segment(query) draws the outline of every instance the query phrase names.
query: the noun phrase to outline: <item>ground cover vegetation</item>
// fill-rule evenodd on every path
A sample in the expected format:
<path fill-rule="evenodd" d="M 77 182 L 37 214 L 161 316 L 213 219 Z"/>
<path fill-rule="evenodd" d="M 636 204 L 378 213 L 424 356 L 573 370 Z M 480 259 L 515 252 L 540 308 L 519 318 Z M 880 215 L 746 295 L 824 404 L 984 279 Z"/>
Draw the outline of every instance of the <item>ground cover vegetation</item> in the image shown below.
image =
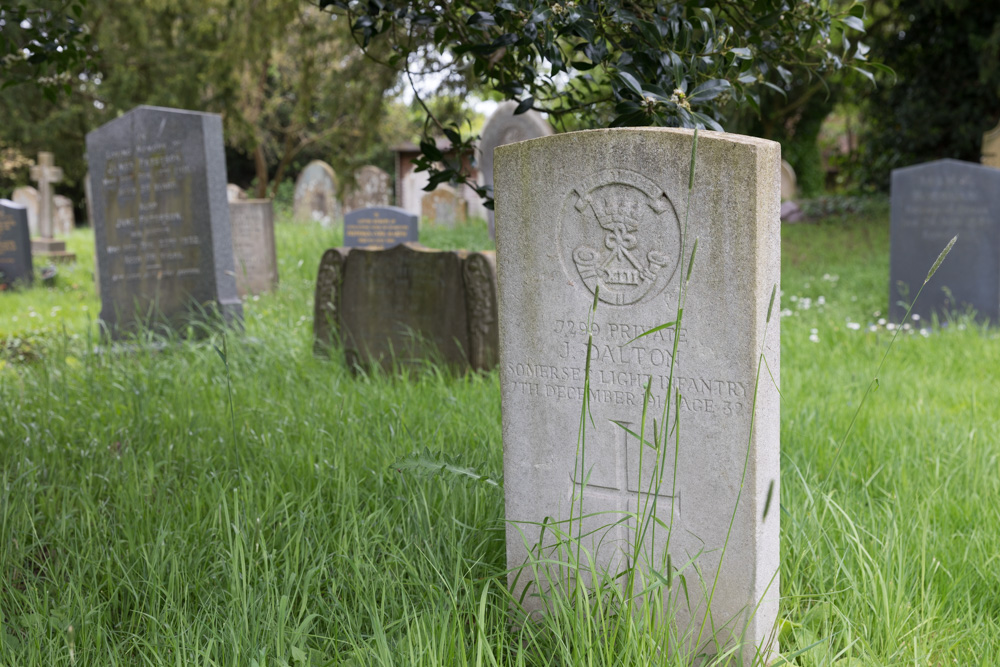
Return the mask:
<path fill-rule="evenodd" d="M 339 359 L 315 359 L 311 352 L 312 292 L 320 249 L 338 243 L 337 233 L 317 226 L 277 225 L 280 288 L 245 302 L 246 331 L 163 348 L 95 348 L 88 318 L 96 311 L 88 254 L 53 287 L 1 295 L 0 338 L 31 339 L 31 355 L 9 346 L 0 362 L 0 665 L 102 664 L 311 665 L 465 664 L 532 665 L 670 662 L 636 624 L 611 636 L 600 614 L 565 608 L 541 625 L 510 625 L 505 569 L 499 394 L 496 374 L 453 377 L 430 366 L 406 379 L 351 373 Z M 863 213 L 783 229 L 782 278 L 782 548 L 780 635 L 783 653 L 795 665 L 988 664 L 1000 661 L 998 523 L 999 392 L 988 371 L 998 363 L 997 334 L 964 318 L 907 322 L 848 440 L 840 443 L 895 328 L 886 320 L 888 207 L 869 204 Z M 485 225 L 425 235 L 424 243 L 440 247 L 489 248 Z M 91 242 L 80 230 L 70 242 L 80 248 Z"/>

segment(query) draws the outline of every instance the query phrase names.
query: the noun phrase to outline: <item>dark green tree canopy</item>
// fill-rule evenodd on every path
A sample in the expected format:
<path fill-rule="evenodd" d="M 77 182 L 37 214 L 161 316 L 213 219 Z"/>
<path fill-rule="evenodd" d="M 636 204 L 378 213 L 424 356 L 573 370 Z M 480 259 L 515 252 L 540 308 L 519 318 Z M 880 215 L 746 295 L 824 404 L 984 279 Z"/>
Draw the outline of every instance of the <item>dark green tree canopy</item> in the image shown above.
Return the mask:
<path fill-rule="evenodd" d="M 782 90 L 797 69 L 818 77 L 850 65 L 872 78 L 866 63 L 866 49 L 853 36 L 863 31 L 864 6 L 851 0 L 831 4 L 822 0 L 757 0 L 753 2 L 726 0 L 651 2 L 620 0 L 466 2 L 443 3 L 432 0 L 347 2 L 319 0 L 320 6 L 348 16 L 360 44 L 367 49 L 380 40 L 389 40 L 394 54 L 385 63 L 410 75 L 428 63 L 450 69 L 455 79 L 519 102 L 518 111 L 533 109 L 548 112 L 555 123 L 567 127 L 633 126 L 652 125 L 723 129 L 728 111 L 744 107 L 758 110 L 761 89 Z M 441 169 L 431 164 L 442 156 L 425 140 L 423 166 L 432 172 L 428 190 L 447 180 L 465 182 L 457 160 Z M 429 113 L 428 133 L 443 133 L 464 152 L 470 150 L 472 138 L 462 137 L 461 127 L 439 125 Z"/>
<path fill-rule="evenodd" d="M 39 87 L 52 100 L 60 90 L 68 92 L 72 75 L 87 61 L 92 42 L 82 20 L 84 6 L 82 0 L 67 0 L 59 2 L 43 2 L 0 4 L 0 71 L 3 87 L 30 82 Z"/>

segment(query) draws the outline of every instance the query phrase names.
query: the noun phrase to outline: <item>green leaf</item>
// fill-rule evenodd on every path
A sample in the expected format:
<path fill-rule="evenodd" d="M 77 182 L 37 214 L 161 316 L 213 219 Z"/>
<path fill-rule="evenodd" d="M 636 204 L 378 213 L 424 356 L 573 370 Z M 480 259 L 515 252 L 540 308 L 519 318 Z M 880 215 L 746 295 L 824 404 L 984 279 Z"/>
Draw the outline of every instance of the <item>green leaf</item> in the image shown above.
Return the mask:
<path fill-rule="evenodd" d="M 532 96 L 528 96 L 519 102 L 512 115 L 517 115 L 522 114 L 531 109 L 534 103 L 534 99 Z"/>
<path fill-rule="evenodd" d="M 856 31 L 863 33 L 865 32 L 864 22 L 860 18 L 853 16 L 846 16 L 841 20 L 843 24 Z"/>
<path fill-rule="evenodd" d="M 729 81 L 724 79 L 711 79 L 697 86 L 688 96 L 688 100 L 693 104 L 713 100 L 722 93 L 731 89 L 731 85 Z"/>
<path fill-rule="evenodd" d="M 296 662 L 303 663 L 307 662 L 308 658 L 305 652 L 299 647 L 293 646 L 291 649 L 292 660 Z"/>
<path fill-rule="evenodd" d="M 642 88 L 638 80 L 632 75 L 624 71 L 619 71 L 618 75 L 625 85 L 636 94 L 641 97 L 643 96 Z"/>
<path fill-rule="evenodd" d="M 628 345 L 642 337 L 655 333 L 662 330 L 672 328 L 676 325 L 676 321 L 672 321 L 655 327 L 644 332 L 623 344 L 622 346 Z"/>

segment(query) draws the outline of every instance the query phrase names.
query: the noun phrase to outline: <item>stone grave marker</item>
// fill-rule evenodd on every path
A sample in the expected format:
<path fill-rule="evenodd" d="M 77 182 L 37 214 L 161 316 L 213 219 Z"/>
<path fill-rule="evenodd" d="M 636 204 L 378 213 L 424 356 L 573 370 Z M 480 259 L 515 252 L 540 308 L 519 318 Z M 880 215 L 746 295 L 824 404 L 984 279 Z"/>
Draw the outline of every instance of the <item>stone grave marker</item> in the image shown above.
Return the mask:
<path fill-rule="evenodd" d="M 768 308 L 780 278 L 780 146 L 774 142 L 731 134 L 700 132 L 687 237 L 682 244 L 692 146 L 691 130 L 625 128 L 569 133 L 497 148 L 495 171 L 500 330 L 500 364 L 508 568 L 520 568 L 533 553 L 553 554 L 551 529 L 538 545 L 543 520 L 580 539 L 599 567 L 615 574 L 637 540 L 636 511 L 663 521 L 639 543 L 640 588 L 654 581 L 650 568 L 668 577 L 666 543 L 675 568 L 694 558 L 710 589 L 719 571 L 709 622 L 723 641 L 740 642 L 744 664 L 751 665 L 755 647 L 771 640 L 779 601 L 779 349 L 778 302 Z M 651 391 L 644 441 L 653 442 L 653 417 L 662 426 L 665 403 L 671 406 L 667 424 L 679 417 L 680 447 L 669 445 L 654 466 L 653 449 L 639 444 L 646 385 Z M 691 606 L 678 602 L 675 619 L 681 636 L 705 620 L 707 598 L 693 566 L 684 569 Z M 543 613 L 546 584 L 527 571 L 510 574 L 510 582 L 531 612 Z M 577 450 L 588 356 L 588 317 L 596 300 L 589 374 L 589 412 L 582 458 Z M 676 318 L 681 286 L 696 238 L 698 243 L 679 332 L 670 327 L 635 340 L 640 334 Z M 773 378 L 762 372 L 754 408 L 754 389 L 762 353 Z M 735 512 L 724 560 L 719 560 Z M 677 359 L 671 367 L 676 335 Z"/>
<path fill-rule="evenodd" d="M 344 197 L 344 210 L 348 212 L 362 208 L 383 207 L 389 206 L 390 180 L 389 174 L 374 165 L 367 165 L 357 170 L 354 175 L 355 181 L 355 187 Z"/>
<path fill-rule="evenodd" d="M 26 207 L 28 218 L 30 233 L 32 237 L 38 236 L 40 232 L 38 222 L 38 192 L 34 187 L 28 186 L 22 186 L 14 189 L 11 198 L 13 202 Z"/>
<path fill-rule="evenodd" d="M 227 199 L 230 202 L 235 202 L 247 199 L 247 195 L 244 189 L 235 184 L 230 183 L 226 185 Z"/>
<path fill-rule="evenodd" d="M 277 288 L 278 276 L 274 231 L 274 220 L 273 205 L 271 199 L 244 199 L 229 202 L 230 217 L 237 291 L 241 297 L 250 294 L 258 294 Z"/>
<path fill-rule="evenodd" d="M 984 133 L 982 141 L 981 156 L 981 163 L 986 166 L 1000 168 L 1000 122 L 996 127 Z"/>
<path fill-rule="evenodd" d="M 322 161 L 314 160 L 300 173 L 295 185 L 293 211 L 294 219 L 301 221 L 317 221 L 328 227 L 341 219 L 342 215 L 340 204 L 337 199 L 337 179 L 332 167 Z"/>
<path fill-rule="evenodd" d="M 54 261 L 75 261 L 75 255 L 67 251 L 65 242 L 54 238 L 56 231 L 56 205 L 54 192 L 52 186 L 63 179 L 63 170 L 55 166 L 53 154 L 49 152 L 39 152 L 37 164 L 31 168 L 31 178 L 38 183 L 38 236 L 32 239 L 32 251 L 34 255 L 43 256 Z"/>
<path fill-rule="evenodd" d="M 500 104 L 484 125 L 478 147 L 477 156 L 483 184 L 492 191 L 494 180 L 494 151 L 496 147 L 506 144 L 553 135 L 553 128 L 537 111 L 531 110 L 521 114 L 513 115 L 518 103 L 511 101 L 507 101 Z M 491 238 L 495 238 L 494 212 L 487 209 L 487 220 Z"/>
<path fill-rule="evenodd" d="M 456 190 L 447 184 L 441 184 L 433 191 L 424 195 L 421 202 L 422 216 L 430 224 L 449 228 L 453 228 L 460 224 L 464 224 L 467 220 L 468 202 L 458 194 Z"/>
<path fill-rule="evenodd" d="M 338 340 L 342 342 L 348 364 L 362 366 L 378 364 L 386 371 L 392 371 L 395 364 L 406 366 L 438 361 L 457 370 L 469 369 L 488 370 L 496 365 L 498 338 L 495 262 L 491 253 L 468 253 L 464 251 L 434 251 L 415 244 L 404 244 L 385 250 L 355 249 L 326 251 L 318 274 L 314 316 L 315 350 L 326 350 Z"/>
<path fill-rule="evenodd" d="M 781 160 L 781 197 L 782 201 L 795 199 L 798 193 L 797 186 L 797 178 L 794 170 L 788 161 Z"/>
<path fill-rule="evenodd" d="M 345 262 L 350 248 L 330 248 L 322 256 L 318 271 L 314 302 L 314 353 L 327 355 L 334 344 L 339 343 L 340 315 Z"/>
<path fill-rule="evenodd" d="M 242 304 L 237 294 L 226 185 L 226 173 L 221 117 L 213 114 L 142 105 L 87 134 L 88 167 L 94 176 L 93 200 L 95 239 L 100 277 L 101 319 L 115 338 L 142 324 L 165 324 L 178 330 L 191 321 L 202 321 L 207 313 L 211 318 L 216 307 L 227 323 L 242 319 Z"/>
<path fill-rule="evenodd" d="M 74 230 L 76 225 L 75 218 L 75 211 L 73 201 L 68 197 L 61 195 L 55 195 L 53 198 L 54 210 L 54 217 L 53 224 L 54 230 L 56 235 L 68 235 Z"/>
<path fill-rule="evenodd" d="M 997 323 L 1000 318 L 1000 170 L 969 162 L 945 159 L 892 170 L 891 193 L 889 314 L 891 319 L 898 322 L 917 293 L 933 263 L 952 237 L 958 234 L 958 241 L 926 286 L 912 311 L 927 319 L 934 313 L 941 315 L 973 307 L 979 320 Z"/>
<path fill-rule="evenodd" d="M 348 212 L 344 218 L 344 243 L 346 247 L 365 247 L 371 249 L 383 249 L 408 242 L 416 242 L 418 238 L 418 217 L 400 208 L 385 206 L 360 209 Z"/>
<path fill-rule="evenodd" d="M 7 289 L 19 283 L 29 284 L 33 282 L 33 269 L 27 207 L 6 199 L 0 199 L 0 289 Z"/>

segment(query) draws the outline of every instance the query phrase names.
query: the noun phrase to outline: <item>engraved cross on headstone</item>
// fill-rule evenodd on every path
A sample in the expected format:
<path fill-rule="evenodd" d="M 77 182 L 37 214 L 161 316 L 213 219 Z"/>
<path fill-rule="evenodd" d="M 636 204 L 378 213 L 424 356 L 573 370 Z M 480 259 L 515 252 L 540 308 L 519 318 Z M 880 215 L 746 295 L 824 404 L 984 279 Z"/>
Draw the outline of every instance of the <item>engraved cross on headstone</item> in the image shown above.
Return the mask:
<path fill-rule="evenodd" d="M 53 238 L 53 215 L 54 209 L 52 184 L 61 181 L 63 177 L 63 169 L 54 166 L 54 155 L 50 152 L 39 152 L 37 165 L 32 167 L 30 175 L 32 180 L 36 181 L 38 185 L 39 215 L 38 219 L 40 236 L 48 239 Z"/>
<path fill-rule="evenodd" d="M 633 512 L 641 515 L 644 510 L 651 511 L 656 500 L 656 513 L 664 523 L 670 524 L 670 514 L 672 509 L 674 519 L 680 520 L 681 497 L 679 492 L 674 495 L 660 491 L 669 486 L 672 479 L 670 460 L 666 464 L 661 486 L 651 490 L 651 480 L 659 471 L 653 469 L 660 463 L 656 458 L 656 449 L 647 445 L 642 457 L 641 470 L 639 448 L 643 446 L 635 435 L 631 435 L 626 429 L 635 433 L 639 428 L 632 423 L 617 420 L 609 426 L 614 429 L 613 451 L 594 452 L 595 458 L 590 462 L 585 455 L 584 461 L 589 473 L 585 472 L 582 479 L 573 481 L 573 498 L 578 504 L 581 493 L 584 500 L 584 514 L 591 514 L 602 509 L 587 506 L 587 500 L 611 502 L 615 510 L 620 513 Z M 603 522 L 609 524 L 619 521 L 621 517 L 617 516 Z M 634 528 L 634 522 L 630 519 L 627 523 Z"/>

